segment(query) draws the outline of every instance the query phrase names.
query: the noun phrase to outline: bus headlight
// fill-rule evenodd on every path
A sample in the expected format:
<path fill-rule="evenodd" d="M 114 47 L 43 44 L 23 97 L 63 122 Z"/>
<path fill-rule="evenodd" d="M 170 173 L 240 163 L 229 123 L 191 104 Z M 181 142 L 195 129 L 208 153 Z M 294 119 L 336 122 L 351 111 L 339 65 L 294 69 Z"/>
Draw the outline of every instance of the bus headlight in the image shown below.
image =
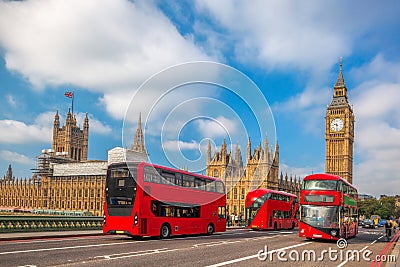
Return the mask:
<path fill-rule="evenodd" d="M 337 230 L 331 230 L 331 232 L 330 232 L 332 236 L 336 236 L 337 234 Z"/>
<path fill-rule="evenodd" d="M 138 223 L 138 217 L 137 212 L 134 217 L 134 225 L 136 226 Z"/>
<path fill-rule="evenodd" d="M 104 214 L 103 219 L 103 223 L 105 226 L 106 222 L 106 216 Z"/>

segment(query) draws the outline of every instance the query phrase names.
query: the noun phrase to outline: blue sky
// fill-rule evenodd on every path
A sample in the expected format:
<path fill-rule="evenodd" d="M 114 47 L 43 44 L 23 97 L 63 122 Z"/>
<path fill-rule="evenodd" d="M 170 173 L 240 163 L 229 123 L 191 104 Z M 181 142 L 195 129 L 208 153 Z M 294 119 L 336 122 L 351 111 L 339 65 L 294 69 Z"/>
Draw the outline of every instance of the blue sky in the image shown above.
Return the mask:
<path fill-rule="evenodd" d="M 247 135 L 251 137 L 253 148 L 258 145 L 265 129 L 256 125 L 242 125 L 254 115 L 263 114 L 269 120 L 268 106 L 260 103 L 266 99 L 272 112 L 277 134 L 267 126 L 270 145 L 278 138 L 280 147 L 280 170 L 285 174 L 301 176 L 324 171 L 325 160 L 324 119 L 327 105 L 331 102 L 333 88 L 339 69 L 339 58 L 343 56 L 343 73 L 355 114 L 354 181 L 360 192 L 376 195 L 400 193 L 400 104 L 400 18 L 398 1 L 315 1 L 243 1 L 71 1 L 44 0 L 40 1 L 0 1 L 0 172 L 5 174 L 8 164 L 12 164 L 16 177 L 29 177 L 35 165 L 35 158 L 43 149 L 51 147 L 52 122 L 57 108 L 63 122 L 71 102 L 64 95 L 65 91 L 75 90 L 74 110 L 81 125 L 85 112 L 90 114 L 89 159 L 106 159 L 107 150 L 117 146 L 129 146 L 139 111 L 143 112 L 146 134 L 146 145 L 153 162 L 198 170 L 198 163 L 204 160 L 204 150 L 209 139 L 218 150 L 224 138 L 245 151 Z M 134 97 L 143 83 L 165 73 L 169 75 L 172 85 L 182 77 L 182 73 L 174 72 L 174 66 L 193 61 L 213 61 L 233 67 L 256 84 L 263 97 L 254 95 L 256 88 L 245 90 L 249 84 L 243 86 L 239 97 L 231 92 L 236 90 L 233 84 L 227 91 L 223 86 L 231 81 L 221 79 L 222 84 L 189 84 L 163 95 L 168 88 L 159 83 L 143 88 L 140 100 Z M 188 79 L 196 80 L 201 72 L 191 72 Z M 142 110 L 153 110 L 149 114 Z"/>

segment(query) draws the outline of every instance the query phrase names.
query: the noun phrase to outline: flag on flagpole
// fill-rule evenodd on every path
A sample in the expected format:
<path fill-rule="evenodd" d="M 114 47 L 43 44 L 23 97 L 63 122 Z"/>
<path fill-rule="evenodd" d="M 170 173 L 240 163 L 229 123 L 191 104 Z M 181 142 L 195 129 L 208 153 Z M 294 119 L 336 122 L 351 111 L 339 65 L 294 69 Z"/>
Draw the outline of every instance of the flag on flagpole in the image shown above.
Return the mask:
<path fill-rule="evenodd" d="M 68 91 L 64 93 L 65 96 L 69 98 L 73 98 L 74 93 L 69 91 Z"/>

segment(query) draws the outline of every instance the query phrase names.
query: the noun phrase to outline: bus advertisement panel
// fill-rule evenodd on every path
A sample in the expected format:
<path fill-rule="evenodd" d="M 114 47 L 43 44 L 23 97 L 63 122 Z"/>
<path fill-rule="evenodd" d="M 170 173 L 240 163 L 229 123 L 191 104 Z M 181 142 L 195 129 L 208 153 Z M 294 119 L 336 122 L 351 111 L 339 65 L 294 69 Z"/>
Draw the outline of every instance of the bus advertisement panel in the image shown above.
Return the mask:
<path fill-rule="evenodd" d="M 172 235 L 195 234 L 221 232 L 226 230 L 225 208 L 226 202 L 225 188 L 222 180 L 142 162 L 138 163 L 130 162 L 112 164 L 108 167 L 106 179 L 103 232 L 105 234 L 123 234 L 131 236 L 159 236 L 164 239 Z"/>
<path fill-rule="evenodd" d="M 246 207 L 245 218 L 247 227 L 251 229 L 272 229 L 276 230 L 281 229 L 292 229 L 298 226 L 298 221 L 297 217 L 298 205 L 297 196 L 286 192 L 260 188 L 250 191 L 247 195 L 245 201 L 245 209 Z"/>
<path fill-rule="evenodd" d="M 358 232 L 358 196 L 356 188 L 339 176 L 328 174 L 314 174 L 308 176 L 303 179 L 302 188 L 300 194 L 300 213 L 299 236 L 309 239 L 318 238 L 336 240 L 340 238 L 347 238 L 356 236 Z"/>

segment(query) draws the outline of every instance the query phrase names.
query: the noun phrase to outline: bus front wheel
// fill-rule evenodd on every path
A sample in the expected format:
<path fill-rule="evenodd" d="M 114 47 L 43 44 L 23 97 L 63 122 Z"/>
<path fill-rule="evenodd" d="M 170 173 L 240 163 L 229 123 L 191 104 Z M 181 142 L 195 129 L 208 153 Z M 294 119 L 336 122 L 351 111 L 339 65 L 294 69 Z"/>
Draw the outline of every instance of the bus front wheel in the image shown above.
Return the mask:
<path fill-rule="evenodd" d="M 160 238 L 164 239 L 169 238 L 171 233 L 170 226 L 166 223 L 164 224 L 163 224 L 160 230 Z"/>
<path fill-rule="evenodd" d="M 210 235 L 214 233 L 214 225 L 210 223 L 207 227 L 207 234 Z"/>

